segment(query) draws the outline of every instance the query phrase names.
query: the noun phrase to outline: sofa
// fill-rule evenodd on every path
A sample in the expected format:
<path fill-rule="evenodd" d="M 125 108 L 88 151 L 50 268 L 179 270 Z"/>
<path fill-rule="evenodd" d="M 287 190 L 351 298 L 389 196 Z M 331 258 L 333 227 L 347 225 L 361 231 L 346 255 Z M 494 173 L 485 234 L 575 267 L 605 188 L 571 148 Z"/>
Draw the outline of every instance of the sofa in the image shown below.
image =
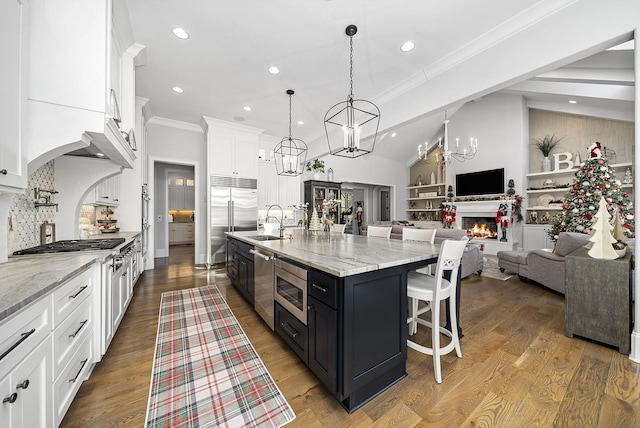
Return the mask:
<path fill-rule="evenodd" d="M 484 256 L 482 246 L 474 243 L 469 243 L 466 247 L 461 262 L 461 278 L 464 278 L 474 273 L 481 274 L 484 264 L 483 260 Z M 402 239 L 402 232 L 405 227 L 417 227 L 410 223 L 398 221 L 376 221 L 363 223 L 361 234 L 366 235 L 368 225 L 383 226 L 392 226 L 390 239 Z M 437 229 L 434 243 L 439 244 L 446 239 L 450 239 L 459 240 L 467 236 L 466 231 L 458 229 Z"/>
<path fill-rule="evenodd" d="M 565 293 L 565 256 L 581 247 L 585 246 L 588 242 L 590 235 L 582 233 L 570 232 L 561 232 L 558 236 L 554 250 L 540 249 L 532 250 L 526 253 L 522 252 L 508 251 L 501 251 L 497 253 L 498 261 L 498 265 L 501 271 L 508 270 L 518 274 L 521 279 L 528 279 L 563 294 Z"/>

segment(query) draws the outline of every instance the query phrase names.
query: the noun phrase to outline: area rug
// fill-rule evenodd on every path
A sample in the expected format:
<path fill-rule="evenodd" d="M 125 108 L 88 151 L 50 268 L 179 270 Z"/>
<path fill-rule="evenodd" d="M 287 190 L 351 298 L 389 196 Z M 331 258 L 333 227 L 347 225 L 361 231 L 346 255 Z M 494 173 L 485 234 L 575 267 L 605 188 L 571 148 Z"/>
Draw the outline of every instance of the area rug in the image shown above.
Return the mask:
<path fill-rule="evenodd" d="M 215 285 L 207 286 L 162 294 L 152 375 L 145 427 L 279 427 L 295 419 L 295 414 L 277 386 Z"/>
<path fill-rule="evenodd" d="M 485 256 L 483 262 L 484 266 L 483 267 L 482 276 L 488 277 L 504 281 L 509 279 L 515 275 L 514 273 L 505 270 L 505 272 L 500 272 L 498 265 L 497 258 Z"/>

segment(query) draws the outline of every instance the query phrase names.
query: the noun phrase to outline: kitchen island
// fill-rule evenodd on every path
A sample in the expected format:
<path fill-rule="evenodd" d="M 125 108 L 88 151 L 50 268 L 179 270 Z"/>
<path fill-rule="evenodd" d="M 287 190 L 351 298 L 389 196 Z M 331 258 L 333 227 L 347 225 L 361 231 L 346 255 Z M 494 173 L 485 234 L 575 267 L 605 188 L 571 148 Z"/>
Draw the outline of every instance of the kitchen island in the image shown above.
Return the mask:
<path fill-rule="evenodd" d="M 292 231 L 291 237 L 278 240 L 256 240 L 256 232 L 242 232 L 228 233 L 228 239 L 237 240 L 274 253 L 276 258 L 295 263 L 307 271 L 306 307 L 305 316 L 293 315 L 279 303 L 275 303 L 275 329 L 323 383 L 348 412 L 352 412 L 383 391 L 406 376 L 407 340 L 407 272 L 436 261 L 439 250 L 438 245 L 342 234 L 321 233 L 313 236 L 307 231 Z"/>

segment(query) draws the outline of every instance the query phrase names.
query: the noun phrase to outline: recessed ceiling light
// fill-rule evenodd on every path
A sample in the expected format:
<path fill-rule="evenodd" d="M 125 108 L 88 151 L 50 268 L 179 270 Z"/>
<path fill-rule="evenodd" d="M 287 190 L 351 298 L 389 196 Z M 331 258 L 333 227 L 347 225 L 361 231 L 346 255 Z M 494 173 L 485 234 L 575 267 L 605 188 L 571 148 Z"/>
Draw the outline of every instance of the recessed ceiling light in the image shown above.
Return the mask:
<path fill-rule="evenodd" d="M 402 44 L 400 48 L 402 52 L 408 52 L 414 49 L 415 45 L 416 44 L 412 41 L 406 41 L 406 42 Z"/>
<path fill-rule="evenodd" d="M 244 106 L 243 109 L 248 112 L 249 111 L 251 111 L 252 110 L 250 106 Z"/>
<path fill-rule="evenodd" d="M 395 137 L 397 135 L 396 132 L 393 132 L 391 135 L 391 137 Z"/>
<path fill-rule="evenodd" d="M 304 125 L 304 122 L 301 120 L 296 123 L 299 125 Z"/>
<path fill-rule="evenodd" d="M 173 91 L 177 93 L 182 93 L 184 92 L 182 88 L 176 86 L 172 88 Z"/>
<path fill-rule="evenodd" d="M 187 31 L 180 27 L 174 27 L 172 30 L 173 34 L 177 37 L 184 40 L 189 38 L 189 35 Z"/>
<path fill-rule="evenodd" d="M 572 104 L 577 104 L 577 101 L 575 100 L 569 100 L 568 102 Z"/>
<path fill-rule="evenodd" d="M 270 66 L 268 70 L 270 74 L 276 75 L 280 73 L 280 72 L 279 68 L 275 66 Z"/>

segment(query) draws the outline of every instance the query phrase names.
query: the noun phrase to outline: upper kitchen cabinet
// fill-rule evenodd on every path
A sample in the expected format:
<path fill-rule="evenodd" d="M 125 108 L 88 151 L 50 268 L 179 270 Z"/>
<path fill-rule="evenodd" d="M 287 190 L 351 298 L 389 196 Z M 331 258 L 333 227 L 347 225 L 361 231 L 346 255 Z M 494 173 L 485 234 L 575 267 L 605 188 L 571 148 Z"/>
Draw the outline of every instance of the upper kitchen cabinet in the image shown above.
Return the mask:
<path fill-rule="evenodd" d="M 132 34 L 127 14 L 122 11 L 115 13 L 112 0 L 32 0 L 29 9 L 29 57 L 27 123 L 28 162 L 30 170 L 69 151 L 84 149 L 101 152 L 114 162 L 126 168 L 132 168 L 135 157 L 133 149 L 122 133 L 128 133 L 135 125 L 135 68 L 145 48 L 126 39 Z"/>
<path fill-rule="evenodd" d="M 208 171 L 209 175 L 218 175 L 242 178 L 252 178 L 257 179 L 258 173 L 258 139 L 263 130 L 207 117 L 203 117 L 202 125 L 207 137 Z"/>
<path fill-rule="evenodd" d="M 0 192 L 20 192 L 27 187 L 27 157 L 26 134 L 27 67 L 28 49 L 28 3 L 24 0 L 5 0 L 0 3 L 0 56 L 2 63 L 0 70 Z"/>
<path fill-rule="evenodd" d="M 168 204 L 169 210 L 195 210 L 195 182 L 193 174 L 188 175 L 183 173 L 168 173 Z"/>

